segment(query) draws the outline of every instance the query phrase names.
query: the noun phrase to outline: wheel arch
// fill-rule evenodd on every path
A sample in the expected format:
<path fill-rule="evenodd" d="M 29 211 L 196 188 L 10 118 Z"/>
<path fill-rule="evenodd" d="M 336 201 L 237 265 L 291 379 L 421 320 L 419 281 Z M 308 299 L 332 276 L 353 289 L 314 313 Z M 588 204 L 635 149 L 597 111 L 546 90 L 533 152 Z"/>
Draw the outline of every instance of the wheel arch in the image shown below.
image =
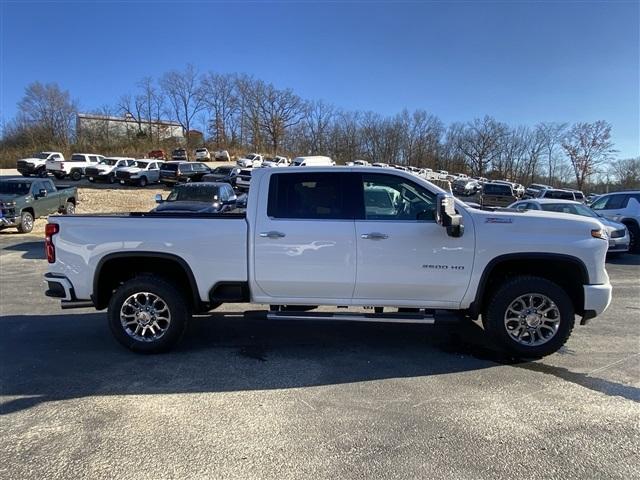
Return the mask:
<path fill-rule="evenodd" d="M 119 284 L 140 274 L 156 274 L 174 282 L 180 289 L 196 311 L 203 311 L 207 308 L 200 299 L 196 280 L 191 268 L 183 258 L 173 254 L 158 252 L 118 252 L 106 255 L 98 261 L 94 274 L 92 299 L 97 309 L 106 308 L 113 291 Z"/>
<path fill-rule="evenodd" d="M 501 255 L 491 260 L 486 266 L 481 276 L 474 300 L 469 308 L 469 313 L 475 319 L 481 314 L 488 302 L 492 293 L 507 279 L 519 276 L 536 276 L 547 279 L 557 284 L 565 290 L 572 300 L 576 313 L 580 315 L 584 314 L 584 294 L 583 285 L 589 284 L 589 278 L 588 271 L 583 261 L 572 255 L 533 252 L 529 253 L 517 253 Z"/>

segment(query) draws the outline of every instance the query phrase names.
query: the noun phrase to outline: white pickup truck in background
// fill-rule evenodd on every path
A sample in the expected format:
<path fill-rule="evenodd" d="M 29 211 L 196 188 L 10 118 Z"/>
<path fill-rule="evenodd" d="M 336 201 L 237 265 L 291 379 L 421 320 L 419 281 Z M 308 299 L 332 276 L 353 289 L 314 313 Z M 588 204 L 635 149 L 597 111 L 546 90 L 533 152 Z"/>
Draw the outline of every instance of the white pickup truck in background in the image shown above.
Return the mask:
<path fill-rule="evenodd" d="M 47 178 L 47 172 L 46 163 L 51 160 L 64 161 L 64 155 L 59 152 L 38 152 L 31 157 L 18 160 L 16 166 L 17 170 L 22 176 L 27 177 L 34 175 L 43 178 Z"/>
<path fill-rule="evenodd" d="M 79 181 L 85 173 L 86 167 L 96 165 L 105 158 L 104 156 L 95 154 L 74 153 L 69 160 L 51 158 L 46 161 L 46 168 L 47 172 L 52 174 L 58 179 L 63 179 L 68 176 L 75 181 Z"/>
<path fill-rule="evenodd" d="M 575 314 L 582 317 L 582 324 L 604 311 L 611 301 L 611 287 L 604 263 L 608 244 L 602 225 L 595 219 L 559 213 L 478 210 L 467 206 L 429 182 L 405 171 L 367 167 L 255 168 L 245 213 L 164 215 L 155 213 L 103 216 L 50 216 L 46 234 L 48 296 L 61 298 L 63 308 L 84 307 L 107 308 L 110 328 L 121 344 L 141 353 L 167 350 L 178 341 L 191 314 L 207 312 L 226 302 L 248 302 L 272 305 L 266 316 L 271 319 L 297 319 L 433 323 L 454 313 L 463 320 L 482 318 L 486 332 L 503 348 L 520 357 L 538 357 L 558 351 L 573 330 Z M 330 313 L 310 311 L 317 306 L 352 307 L 349 311 Z M 365 307 L 374 307 L 374 313 L 362 313 Z"/>

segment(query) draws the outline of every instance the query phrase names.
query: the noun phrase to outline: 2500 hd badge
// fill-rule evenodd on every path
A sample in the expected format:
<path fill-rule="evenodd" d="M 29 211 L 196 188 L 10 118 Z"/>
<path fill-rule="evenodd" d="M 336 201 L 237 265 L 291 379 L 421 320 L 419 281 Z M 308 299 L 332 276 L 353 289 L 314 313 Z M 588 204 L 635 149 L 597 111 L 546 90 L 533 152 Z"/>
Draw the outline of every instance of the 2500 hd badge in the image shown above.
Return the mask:
<path fill-rule="evenodd" d="M 465 267 L 461 265 L 439 265 L 429 264 L 425 264 L 421 266 L 426 269 L 443 270 L 458 270 L 460 271 L 465 269 Z"/>

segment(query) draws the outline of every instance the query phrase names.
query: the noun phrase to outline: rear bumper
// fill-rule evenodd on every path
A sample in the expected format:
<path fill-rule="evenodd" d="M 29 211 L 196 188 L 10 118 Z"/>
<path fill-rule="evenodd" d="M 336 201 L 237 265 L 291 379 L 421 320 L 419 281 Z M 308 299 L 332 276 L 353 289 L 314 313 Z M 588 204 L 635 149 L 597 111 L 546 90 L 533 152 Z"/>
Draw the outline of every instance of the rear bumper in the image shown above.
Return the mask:
<path fill-rule="evenodd" d="M 607 284 L 595 285 L 583 285 L 584 295 L 584 313 L 581 324 L 585 324 L 589 320 L 603 313 L 607 309 L 611 302 L 612 296 L 612 287 L 608 282 Z"/>
<path fill-rule="evenodd" d="M 69 279 L 62 275 L 51 273 L 46 273 L 44 276 L 44 282 L 47 288 L 45 295 L 52 298 L 59 298 L 61 301 L 61 308 L 65 309 L 74 308 L 82 308 L 93 307 L 94 305 L 93 300 L 83 300 L 76 297 L 74 289 Z"/>

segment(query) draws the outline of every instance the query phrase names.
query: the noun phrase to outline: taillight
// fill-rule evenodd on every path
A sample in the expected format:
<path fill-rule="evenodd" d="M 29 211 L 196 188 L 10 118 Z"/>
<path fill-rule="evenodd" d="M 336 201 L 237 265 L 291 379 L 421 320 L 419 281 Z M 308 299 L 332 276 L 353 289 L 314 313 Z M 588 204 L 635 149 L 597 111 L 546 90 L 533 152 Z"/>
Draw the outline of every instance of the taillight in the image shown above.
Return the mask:
<path fill-rule="evenodd" d="M 56 259 L 55 254 L 55 247 L 52 240 L 53 235 L 57 234 L 59 231 L 59 225 L 54 223 L 48 223 L 45 228 L 45 251 L 48 263 L 54 263 Z"/>

